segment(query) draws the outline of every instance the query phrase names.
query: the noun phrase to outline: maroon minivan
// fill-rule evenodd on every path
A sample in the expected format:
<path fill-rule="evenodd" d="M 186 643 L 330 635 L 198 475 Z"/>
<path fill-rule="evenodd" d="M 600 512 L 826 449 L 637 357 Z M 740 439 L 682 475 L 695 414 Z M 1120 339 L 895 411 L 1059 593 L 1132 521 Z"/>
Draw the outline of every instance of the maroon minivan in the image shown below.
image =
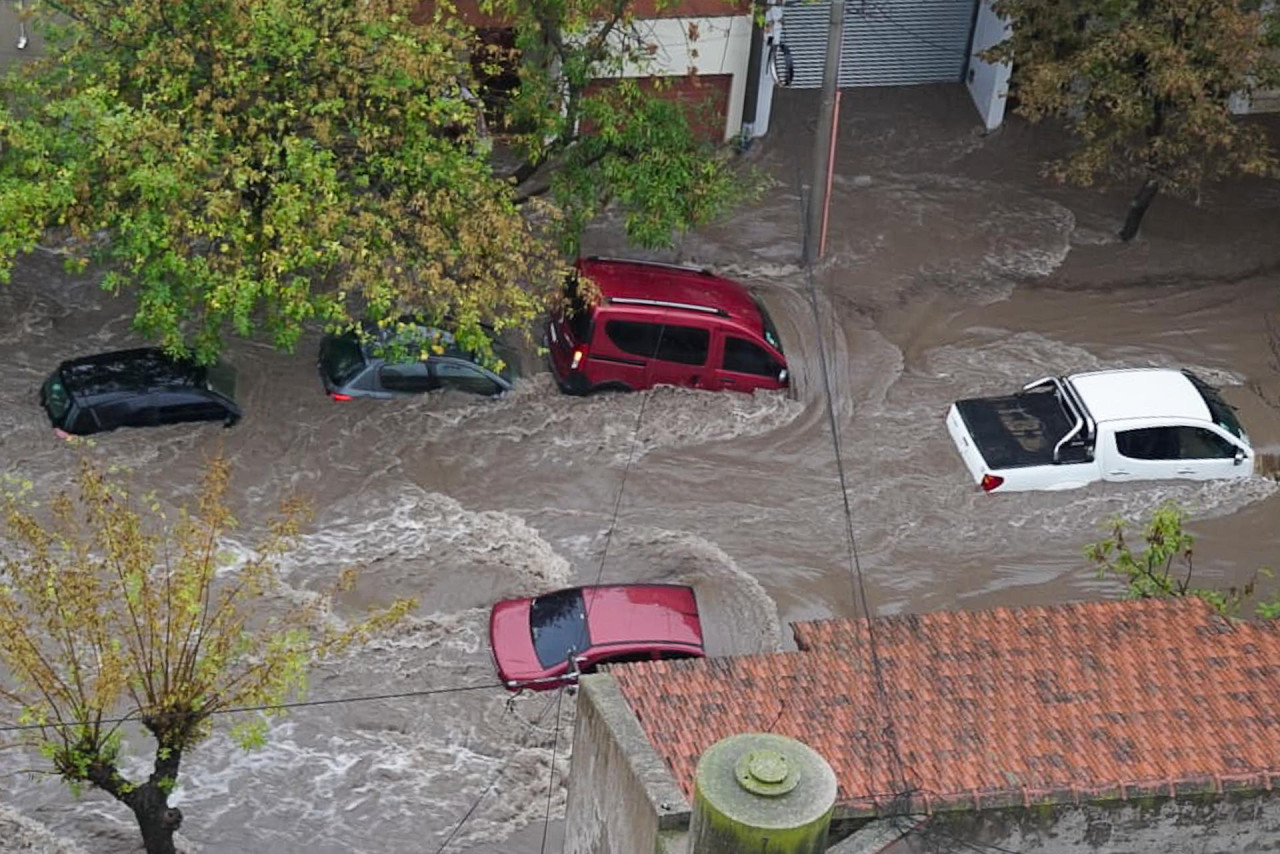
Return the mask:
<path fill-rule="evenodd" d="M 762 304 L 741 285 L 703 269 L 642 261 L 594 257 L 578 260 L 575 274 L 568 279 L 564 311 L 550 319 L 547 336 L 552 371 L 563 392 L 580 395 L 603 389 L 640 390 L 660 384 L 751 392 L 756 389 L 782 389 L 788 387 L 788 370 L 778 334 Z M 600 291 L 598 303 L 589 306 L 579 296 L 578 277 L 590 279 Z"/>

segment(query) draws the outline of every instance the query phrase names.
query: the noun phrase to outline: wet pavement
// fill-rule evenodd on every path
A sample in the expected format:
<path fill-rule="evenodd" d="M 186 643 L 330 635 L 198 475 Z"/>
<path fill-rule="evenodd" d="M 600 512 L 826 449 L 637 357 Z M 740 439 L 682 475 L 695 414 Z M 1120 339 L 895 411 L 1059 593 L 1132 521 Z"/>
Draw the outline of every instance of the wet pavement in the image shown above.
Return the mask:
<path fill-rule="evenodd" d="M 236 462 L 237 511 L 252 520 L 294 490 L 317 506 L 316 524 L 286 564 L 290 585 L 306 590 L 354 564 L 363 573 L 344 610 L 406 594 L 422 597 L 420 612 L 391 637 L 316 670 L 310 696 L 324 698 L 481 683 L 491 679 L 484 610 L 493 600 L 579 582 L 684 581 L 696 587 L 713 655 L 788 647 L 787 621 L 860 614 L 853 578 L 859 570 L 876 614 L 1050 603 L 1120 595 L 1117 584 L 1096 578 L 1080 554 L 1110 516 L 1139 519 L 1163 499 L 1177 500 L 1193 514 L 1200 584 L 1241 584 L 1260 566 L 1280 567 L 1280 500 L 1276 481 L 1099 485 L 1072 492 L 990 497 L 976 492 L 945 431 L 943 413 L 954 398 L 1011 389 L 1040 376 L 1104 366 L 1190 366 L 1223 387 L 1259 449 L 1280 456 L 1280 183 L 1265 180 L 1226 184 L 1190 202 L 1158 198 L 1138 240 L 1126 247 L 1112 239 L 1128 195 L 1055 187 L 1038 176 L 1038 164 L 1062 146 L 1055 133 L 1016 122 L 985 136 L 960 86 L 846 92 L 827 257 L 814 274 L 815 307 L 799 258 L 800 178 L 806 175 L 817 93 L 783 93 L 768 137 L 746 155 L 775 181 L 761 202 L 658 257 L 706 264 L 758 288 L 777 323 L 795 376 L 795 393 L 743 395 L 658 389 L 645 395 L 561 396 L 545 373 L 534 373 L 498 402 L 442 396 L 411 403 L 327 400 L 315 376 L 313 335 L 291 356 L 245 341 L 230 347 L 246 419 L 232 431 L 210 426 L 117 432 L 98 439 L 93 454 L 133 467 L 140 484 L 174 503 L 190 495 L 201 459 L 222 449 Z M 274 725 L 267 748 L 246 755 L 219 734 L 187 760 L 176 800 L 186 814 L 185 834 L 208 852 L 436 850 L 480 799 L 447 851 L 539 852 L 551 754 L 557 752 L 550 815 L 562 816 L 572 700 L 560 708 L 558 746 L 551 695 L 509 697 L 493 691 L 300 710 Z M 10 369 L 0 395 L 0 456 L 45 493 L 64 485 L 76 451 L 53 438 L 34 400 L 38 384 L 59 359 L 133 343 L 128 306 L 61 272 L 56 258 L 37 253 L 0 292 L 0 359 Z M 98 793 L 76 800 L 57 783 L 10 776 L 0 783 L 0 798 L 94 851 L 132 851 L 137 833 L 126 811 Z M 825 348 L 848 485 L 849 518 L 840 491 L 820 369 L 819 336 Z M 605 222 L 587 236 L 586 251 L 630 255 Z M 30 766 L 12 754 L 0 753 L 3 770 Z M 559 850 L 555 821 L 546 850 Z"/>

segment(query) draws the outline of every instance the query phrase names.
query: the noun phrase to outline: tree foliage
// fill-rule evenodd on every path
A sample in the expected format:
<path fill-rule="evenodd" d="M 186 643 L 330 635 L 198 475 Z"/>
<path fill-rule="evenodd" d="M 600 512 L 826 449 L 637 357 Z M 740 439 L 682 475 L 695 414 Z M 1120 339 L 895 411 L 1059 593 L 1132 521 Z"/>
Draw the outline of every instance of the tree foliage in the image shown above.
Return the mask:
<path fill-rule="evenodd" d="M 1133 238 L 1155 194 L 1195 195 L 1204 182 L 1238 174 L 1266 174 L 1277 165 L 1264 130 L 1233 115 L 1229 105 L 1233 94 L 1247 97 L 1257 90 L 1280 85 L 1276 13 L 1251 0 L 996 0 L 993 8 L 1011 23 L 1011 36 L 986 53 L 987 59 L 1014 63 L 1012 90 L 1020 114 L 1034 121 L 1051 116 L 1065 119 L 1075 133 L 1077 145 L 1069 156 L 1049 167 L 1053 176 L 1087 187 L 1102 178 L 1136 182 L 1139 187 L 1120 237 Z"/>
<path fill-rule="evenodd" d="M 1194 537 L 1185 529 L 1186 513 L 1174 503 L 1165 503 L 1156 509 L 1142 531 L 1143 548 L 1136 551 L 1127 535 L 1127 525 L 1119 516 L 1108 523 L 1110 536 L 1086 547 L 1086 556 L 1097 569 L 1099 576 L 1117 575 L 1126 583 L 1128 598 L 1159 598 L 1175 596 L 1195 596 L 1205 600 L 1226 617 L 1239 613 L 1244 602 L 1254 595 L 1258 578 L 1272 575 L 1268 570 L 1260 570 L 1242 587 L 1223 590 L 1192 587 Z M 1280 616 L 1280 592 L 1270 599 L 1259 602 L 1255 606 L 1258 616 L 1269 618 Z"/>
<path fill-rule="evenodd" d="M 417 0 L 32 0 L 33 13 L 49 27 L 48 58 L 19 65 L 0 85 L 0 279 L 7 277 L 15 256 L 51 239 L 70 251 L 71 267 L 104 264 L 106 288 L 136 294 L 136 327 L 173 351 L 193 350 L 205 362 L 216 356 L 226 334 L 267 334 L 277 346 L 291 350 L 307 321 L 347 327 L 358 317 L 390 322 L 406 313 L 452 329 L 462 347 L 490 356 L 489 339 L 506 326 L 524 326 L 552 300 L 564 269 L 562 250 L 576 250 L 582 227 L 611 200 L 625 209 L 629 235 L 646 246 L 668 245 L 677 231 L 706 221 L 724 208 L 736 188 L 726 160 L 694 135 L 682 110 L 634 81 L 598 87 L 596 79 L 650 63 L 653 44 L 635 26 L 628 0 L 484 0 L 516 27 L 516 53 L 505 57 L 484 55 L 474 29 L 447 0 L 423 5 Z M 518 67 L 519 87 L 502 111 L 508 139 L 526 159 L 515 175 L 495 173 L 482 100 L 483 76 L 505 62 Z"/>
<path fill-rule="evenodd" d="M 486 323 L 496 328 L 526 321 L 541 309 L 543 292 L 555 281 L 559 260 L 517 203 L 509 182 L 493 174 L 484 147 L 476 144 L 480 105 L 465 93 L 467 33 L 459 22 L 441 15 L 424 27 L 409 21 L 410 0 L 171 0 L 59 0 L 55 9 L 65 23 L 51 33 L 49 58 L 25 65 L 5 81 L 0 116 L 0 270 L 8 270 L 16 252 L 31 250 L 51 226 L 65 229 L 76 263 L 104 262 L 107 288 L 137 292 L 136 326 L 173 350 L 192 345 L 203 360 L 214 356 L 227 329 L 245 336 L 264 329 L 280 347 L 292 347 L 308 319 L 340 324 L 357 315 L 391 319 L 410 309 L 454 327 L 462 344 L 485 351 Z"/>
<path fill-rule="evenodd" d="M 655 77 L 643 82 L 637 75 L 656 69 L 658 48 L 654 34 L 636 19 L 634 0 L 482 0 L 481 7 L 515 26 L 520 85 L 509 105 L 510 140 L 524 161 L 516 173 L 524 199 L 547 191 L 567 220 L 561 233 L 565 249 L 575 253 L 582 230 L 609 202 L 623 211 L 628 237 L 649 249 L 670 246 L 676 233 L 709 222 L 751 191 L 732 170 L 728 152 L 699 137 L 692 123 L 699 106 L 675 101 L 669 82 Z M 701 32 L 692 24 L 684 35 L 691 56 L 696 63 Z M 677 0 L 657 0 L 649 6 L 660 11 L 675 6 Z M 726 14 L 735 4 L 725 0 Z"/>
<path fill-rule="evenodd" d="M 17 711 L 17 723 L 28 725 L 29 740 L 50 762 L 54 771 L 74 787 L 87 784 L 107 792 L 133 810 L 149 854 L 173 851 L 173 836 L 182 814 L 167 804 L 184 755 L 210 735 L 215 715 L 237 708 L 277 705 L 305 689 L 307 666 L 315 657 L 332 654 L 398 621 L 414 603 L 401 601 L 361 622 L 343 626 L 330 614 L 328 593 L 302 601 L 280 597 L 276 560 L 298 536 L 305 507 L 289 500 L 265 526 L 265 534 L 249 557 L 230 566 L 223 538 L 237 526 L 224 502 L 230 471 L 226 460 L 214 459 L 203 473 L 195 506 L 168 520 L 154 499 L 134 496 L 88 458 L 81 461 L 74 493 L 59 493 L 47 507 L 37 507 L 24 489 L 9 489 L 3 500 L 4 553 L 0 560 L 0 657 L 6 681 L 0 682 L 0 698 Z M 122 769 L 121 717 L 140 724 L 154 740 L 153 768 L 144 779 L 130 779 Z M 234 732 L 246 747 L 259 743 L 265 732 L 267 711 L 243 717 Z"/>

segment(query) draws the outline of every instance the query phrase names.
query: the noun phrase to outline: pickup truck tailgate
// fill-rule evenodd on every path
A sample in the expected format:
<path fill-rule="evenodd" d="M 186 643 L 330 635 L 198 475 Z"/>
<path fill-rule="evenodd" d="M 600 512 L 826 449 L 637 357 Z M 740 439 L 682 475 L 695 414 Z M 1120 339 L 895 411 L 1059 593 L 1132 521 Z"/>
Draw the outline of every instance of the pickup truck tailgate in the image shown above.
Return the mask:
<path fill-rule="evenodd" d="M 984 475 L 989 470 L 956 405 L 950 407 L 946 420 L 948 431 L 975 483 L 980 483 Z"/>

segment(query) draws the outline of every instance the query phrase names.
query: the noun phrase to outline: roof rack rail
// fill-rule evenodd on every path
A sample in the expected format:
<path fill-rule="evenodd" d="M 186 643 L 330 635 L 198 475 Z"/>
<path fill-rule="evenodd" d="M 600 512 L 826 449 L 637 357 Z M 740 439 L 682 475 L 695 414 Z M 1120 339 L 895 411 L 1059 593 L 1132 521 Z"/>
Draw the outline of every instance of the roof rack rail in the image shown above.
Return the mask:
<path fill-rule="evenodd" d="M 730 317 L 729 313 L 723 309 L 695 304 L 644 298 L 620 297 L 606 297 L 607 302 L 626 305 L 639 305 L 687 310 L 724 317 Z"/>
<path fill-rule="evenodd" d="M 618 257 L 593 255 L 588 257 L 587 261 L 616 262 L 659 267 L 697 273 L 701 275 L 713 275 L 709 269 L 701 266 L 671 263 L 647 260 L 619 258 Z"/>

